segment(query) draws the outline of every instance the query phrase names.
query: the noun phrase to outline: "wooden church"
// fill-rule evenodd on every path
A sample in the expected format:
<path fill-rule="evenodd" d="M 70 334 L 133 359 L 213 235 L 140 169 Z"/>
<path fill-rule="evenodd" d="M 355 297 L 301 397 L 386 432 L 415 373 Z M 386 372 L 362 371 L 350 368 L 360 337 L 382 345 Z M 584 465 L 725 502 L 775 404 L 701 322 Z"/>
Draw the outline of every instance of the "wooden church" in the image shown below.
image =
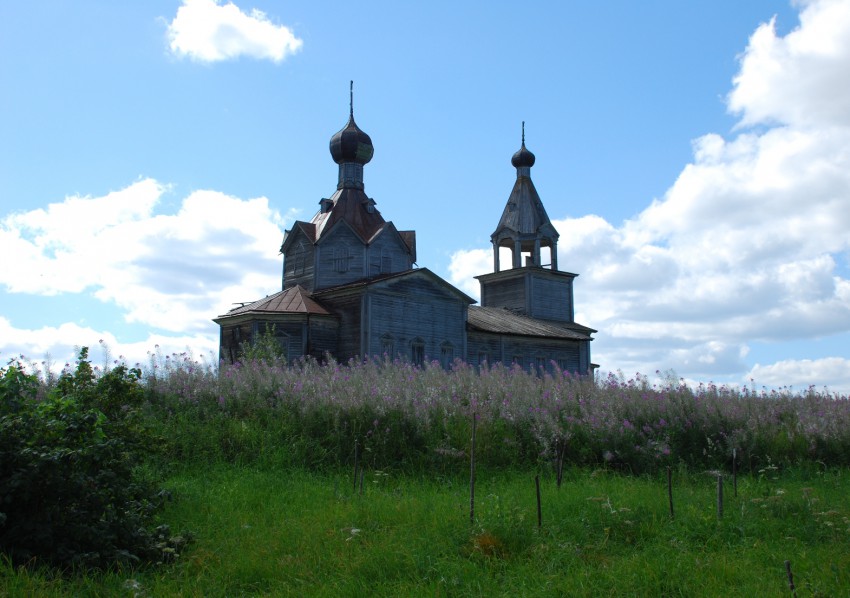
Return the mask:
<path fill-rule="evenodd" d="M 348 123 L 330 139 L 330 153 L 339 170 L 336 193 L 319 201 L 319 210 L 309 222 L 297 221 L 284 233 L 282 290 L 252 303 L 242 305 L 213 320 L 220 326 L 220 359 L 229 362 L 238 361 L 240 346 L 271 330 L 290 361 L 307 355 L 322 360 L 327 353 L 339 361 L 381 355 L 420 364 L 432 359 L 449 368 L 457 357 L 471 364 L 517 363 L 528 369 L 550 368 L 553 363 L 563 370 L 584 374 L 591 373 L 590 341 L 595 330 L 574 322 L 573 281 L 576 275 L 557 269 L 557 232 L 551 223 L 529 174 L 536 157 L 525 147 L 524 130 L 521 148 L 511 157 L 518 176 L 492 238 L 495 271 L 477 277 L 481 286 L 481 304 L 426 268 L 416 267 L 416 231 L 400 230 L 380 214 L 373 199 L 365 195 L 364 168 L 375 152 L 370 137 L 355 124 L 352 101 Z M 511 264 L 500 264 L 500 248 L 510 249 Z M 548 249 L 549 264 L 543 264 L 542 250 Z"/>

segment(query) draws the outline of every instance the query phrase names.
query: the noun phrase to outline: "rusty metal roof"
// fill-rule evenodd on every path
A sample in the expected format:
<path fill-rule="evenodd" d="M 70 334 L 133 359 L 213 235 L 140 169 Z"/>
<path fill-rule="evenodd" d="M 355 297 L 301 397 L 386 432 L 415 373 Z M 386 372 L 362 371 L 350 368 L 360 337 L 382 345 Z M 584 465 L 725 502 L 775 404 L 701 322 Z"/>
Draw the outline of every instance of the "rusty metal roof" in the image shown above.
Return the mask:
<path fill-rule="evenodd" d="M 324 307 L 311 297 L 309 292 L 299 285 L 290 288 L 266 297 L 260 300 L 230 310 L 222 317 L 226 317 L 252 313 L 305 313 L 325 315 L 332 315 Z"/>
<path fill-rule="evenodd" d="M 373 237 L 386 223 L 378 210 L 374 208 L 374 202 L 370 200 L 363 190 L 354 188 L 343 188 L 337 190 L 329 199 L 333 204 L 327 212 L 318 212 L 310 222 L 315 225 L 315 240 L 319 239 L 325 230 L 330 230 L 338 221 L 345 221 L 364 242 Z"/>
<path fill-rule="evenodd" d="M 416 262 L 417 259 L 416 254 L 416 232 L 413 230 L 407 230 L 405 231 L 398 231 L 400 236 L 409 249 L 411 253 L 413 262 Z"/>
<path fill-rule="evenodd" d="M 473 330 L 503 334 L 537 337 L 556 338 L 576 340 L 592 340 L 590 335 L 596 330 L 574 323 L 541 320 L 518 314 L 504 308 L 494 307 L 470 306 L 468 310 L 468 327 Z"/>

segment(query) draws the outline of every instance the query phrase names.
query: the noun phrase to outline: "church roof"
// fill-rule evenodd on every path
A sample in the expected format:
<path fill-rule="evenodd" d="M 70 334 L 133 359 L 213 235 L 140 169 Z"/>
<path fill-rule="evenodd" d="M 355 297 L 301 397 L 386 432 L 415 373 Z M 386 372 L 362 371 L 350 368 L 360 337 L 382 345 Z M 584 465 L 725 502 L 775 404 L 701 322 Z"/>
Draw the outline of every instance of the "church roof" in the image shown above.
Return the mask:
<path fill-rule="evenodd" d="M 221 318 L 247 314 L 274 314 L 289 313 L 331 315 L 324 307 L 311 297 L 309 292 L 299 285 L 290 288 L 245 305 L 233 309 L 224 314 Z"/>
<path fill-rule="evenodd" d="M 551 223 L 537 191 L 530 177 L 522 176 L 517 178 L 494 235 L 504 229 L 508 229 L 521 235 L 532 235 L 539 232 L 547 225 L 551 228 Z"/>
<path fill-rule="evenodd" d="M 558 234 L 552 225 L 530 175 L 530 170 L 535 162 L 535 155 L 525 147 L 524 122 L 521 148 L 512 157 L 511 161 L 517 170 L 517 178 L 497 227 L 491 238 L 496 242 L 497 238 L 511 237 L 527 238 L 534 236 L 557 240 Z"/>
<path fill-rule="evenodd" d="M 470 306 L 468 310 L 468 325 L 470 329 L 486 332 L 524 336 L 566 339 L 575 340 L 592 340 L 590 335 L 596 330 L 574 323 L 560 322 L 537 319 L 515 313 L 502 307 L 492 307 Z"/>
<path fill-rule="evenodd" d="M 364 242 L 370 239 L 383 228 L 386 222 L 378 210 L 374 208 L 374 202 L 368 198 L 362 189 L 352 188 L 343 188 L 337 190 L 328 201 L 332 204 L 327 211 L 321 211 L 315 215 L 311 221 L 315 228 L 314 242 L 318 240 L 325 230 L 330 230 L 338 221 L 345 221 L 358 235 Z"/>

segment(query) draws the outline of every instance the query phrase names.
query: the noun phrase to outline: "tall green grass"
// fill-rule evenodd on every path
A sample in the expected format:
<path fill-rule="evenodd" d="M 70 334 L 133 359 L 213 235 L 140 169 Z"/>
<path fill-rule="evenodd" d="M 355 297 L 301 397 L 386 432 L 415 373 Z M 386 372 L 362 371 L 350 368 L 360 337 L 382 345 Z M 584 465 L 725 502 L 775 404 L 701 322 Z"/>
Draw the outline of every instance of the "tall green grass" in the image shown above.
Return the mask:
<path fill-rule="evenodd" d="M 34 563 L 22 569 L 0 561 L 0 595 L 23 596 L 305 596 L 655 595 L 672 596 L 774 596 L 789 592 L 783 563 L 791 560 L 799 595 L 840 596 L 850 585 L 850 516 L 846 503 L 850 458 L 850 399 L 823 390 L 775 391 L 704 386 L 690 388 L 674 379 L 652 386 L 645 377 L 592 379 L 554 370 L 544 373 L 497 366 L 475 369 L 458 362 L 452 370 L 387 361 L 292 365 L 261 359 L 218 371 L 181 356 L 154 360 L 145 372 L 143 416 L 158 440 L 158 453 L 136 471 L 145 479 L 164 478 L 174 497 L 158 517 L 173 530 L 189 530 L 196 538 L 173 564 L 61 575 Z M 477 496 L 474 522 L 469 523 L 469 451 L 473 417 L 476 422 Z M 726 477 L 725 514 L 718 519 L 714 487 L 718 473 Z M 674 470 L 675 519 L 668 516 L 666 467 Z M 538 529 L 533 476 L 541 475 L 543 523 Z M 738 497 L 732 496 L 730 477 L 733 453 L 742 472 Z M 366 473 L 362 495 L 352 478 L 355 451 Z M 567 467 L 561 489 L 554 484 L 554 462 L 562 457 Z"/>
<path fill-rule="evenodd" d="M 801 391 L 720 387 L 710 384 L 692 388 L 673 378 L 656 385 L 643 376 L 597 379 L 574 376 L 554 366 L 545 373 L 498 365 L 475 368 L 458 361 L 448 372 L 434 362 L 419 368 L 407 363 L 375 360 L 319 365 L 311 360 L 290 365 L 274 360 L 248 362 L 214 372 L 174 358 L 161 369 L 149 369 L 146 379 L 152 417 L 161 423 L 166 451 L 177 461 L 221 459 L 231 462 L 271 461 L 284 466 L 335 467 L 352 462 L 355 442 L 362 448 L 362 456 L 374 467 L 401 466 L 408 470 L 451 471 L 467 452 L 473 417 L 477 420 L 479 461 L 490 466 L 531 466 L 561 458 L 571 464 L 615 468 L 634 473 L 651 472 L 682 463 L 701 468 L 730 468 L 734 452 L 739 466 L 753 472 L 771 462 L 789 464 L 818 461 L 830 465 L 850 465 L 850 398 L 814 388 Z"/>
<path fill-rule="evenodd" d="M 724 517 L 717 519 L 714 473 L 674 472 L 675 520 L 669 516 L 664 475 L 625 476 L 610 470 L 567 470 L 561 489 L 548 477 L 542 483 L 542 526 L 538 528 L 533 471 L 485 470 L 479 473 L 475 522 L 470 525 L 467 480 L 460 477 L 411 476 L 395 471 L 368 470 L 361 495 L 348 471 L 324 472 L 241 467 L 219 463 L 208 467 L 192 466 L 172 476 L 168 483 L 176 498 L 161 516 L 173 527 L 193 529 L 197 539 L 172 566 L 53 578 L 46 572 L 0 567 L 0 585 L 8 595 L 95 596 L 432 596 L 638 596 L 790 596 L 783 563 L 790 559 L 799 596 L 841 596 L 850 588 L 850 525 L 846 503 L 850 480 L 845 470 L 808 468 L 770 469 L 740 479 L 737 499 L 727 479 Z"/>

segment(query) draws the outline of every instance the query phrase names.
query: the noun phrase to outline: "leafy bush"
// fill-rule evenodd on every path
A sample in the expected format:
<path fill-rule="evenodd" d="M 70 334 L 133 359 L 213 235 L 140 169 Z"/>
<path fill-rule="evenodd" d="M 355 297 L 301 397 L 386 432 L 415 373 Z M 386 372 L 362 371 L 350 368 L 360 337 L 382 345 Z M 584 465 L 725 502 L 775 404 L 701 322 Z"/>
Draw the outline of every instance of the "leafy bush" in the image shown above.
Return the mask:
<path fill-rule="evenodd" d="M 45 563 L 61 567 L 107 566 L 116 562 L 137 562 L 141 560 L 161 560 L 173 556 L 182 539 L 171 540 L 166 529 L 149 529 L 152 515 L 161 499 L 153 484 L 137 474 L 137 468 L 151 448 L 154 437 L 143 423 L 138 411 L 144 396 L 139 382 L 140 371 L 120 366 L 96 378 L 83 348 L 75 371 L 62 373 L 55 389 L 43 399 L 37 399 L 38 379 L 26 373 L 18 362 L 0 370 L 0 550 L 15 563 Z"/>

